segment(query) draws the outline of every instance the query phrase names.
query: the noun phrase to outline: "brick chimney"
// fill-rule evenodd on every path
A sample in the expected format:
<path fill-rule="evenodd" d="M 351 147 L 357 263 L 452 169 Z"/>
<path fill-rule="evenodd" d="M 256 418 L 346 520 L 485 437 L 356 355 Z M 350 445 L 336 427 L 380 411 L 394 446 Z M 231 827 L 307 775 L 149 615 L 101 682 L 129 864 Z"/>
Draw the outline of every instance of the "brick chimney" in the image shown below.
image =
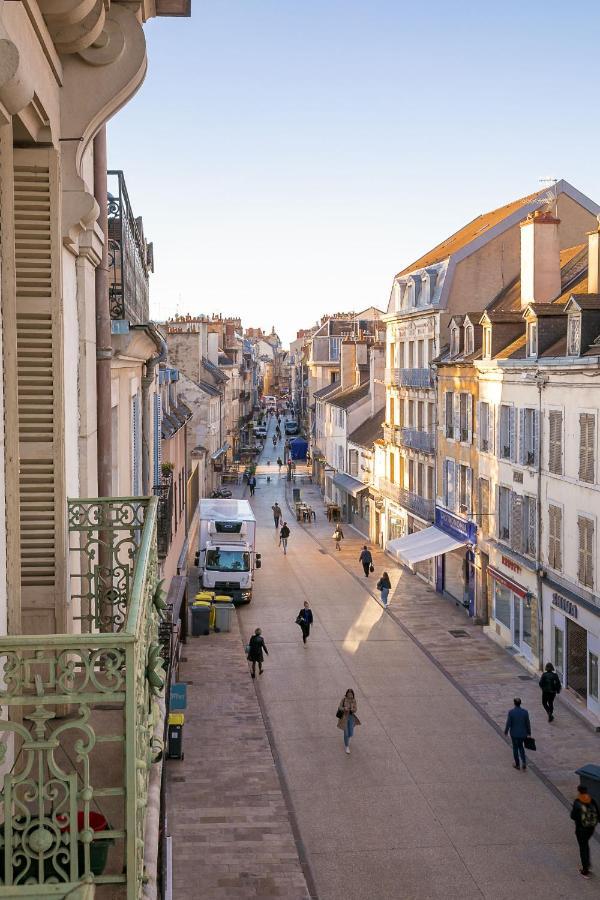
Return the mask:
<path fill-rule="evenodd" d="M 386 390 L 384 382 L 385 362 L 385 343 L 376 343 L 371 346 L 370 351 L 370 416 L 373 416 L 385 407 L 386 397 Z"/>
<path fill-rule="evenodd" d="M 549 303 L 561 294 L 560 247 L 558 229 L 560 221 L 548 211 L 537 210 L 521 223 L 521 308 L 523 309 L 531 303 Z"/>
<path fill-rule="evenodd" d="M 594 231 L 588 233 L 588 293 L 592 294 L 596 294 L 600 293 L 600 215 L 599 218 L 599 227 Z"/>
<path fill-rule="evenodd" d="M 340 382 L 342 390 L 348 389 L 354 387 L 357 382 L 357 346 L 355 341 L 351 340 L 342 340 L 340 350 Z"/>

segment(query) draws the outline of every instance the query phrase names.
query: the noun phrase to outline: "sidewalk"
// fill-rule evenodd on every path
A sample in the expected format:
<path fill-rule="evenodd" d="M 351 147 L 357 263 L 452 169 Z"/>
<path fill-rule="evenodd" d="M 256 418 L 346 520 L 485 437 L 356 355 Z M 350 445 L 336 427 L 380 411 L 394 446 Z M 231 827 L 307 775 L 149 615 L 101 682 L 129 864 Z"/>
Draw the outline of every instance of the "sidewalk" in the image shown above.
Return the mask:
<path fill-rule="evenodd" d="M 316 484 L 302 483 L 301 495 L 317 512 L 316 522 L 300 526 L 331 556 L 361 583 L 379 601 L 376 583 L 384 569 L 388 573 L 392 584 L 388 613 L 492 726 L 503 733 L 507 712 L 514 696 L 520 696 L 531 717 L 533 734 L 536 738 L 538 749 L 531 767 L 553 792 L 571 805 L 577 781 L 575 770 L 586 764 L 600 762 L 600 734 L 594 732 L 558 698 L 555 721 L 550 725 L 542 708 L 538 678 L 529 674 L 504 650 L 484 635 L 482 627 L 474 625 L 464 612 L 407 570 L 399 566 L 379 548 L 372 545 L 349 525 L 342 525 L 345 537 L 341 552 L 336 552 L 332 536 L 334 525 L 327 521 L 320 492 Z M 360 550 L 366 542 L 372 552 L 375 570 L 367 581 L 358 560 Z M 291 485 L 286 484 L 286 497 L 293 517 Z M 467 631 L 467 636 L 454 637 L 451 630 Z"/>

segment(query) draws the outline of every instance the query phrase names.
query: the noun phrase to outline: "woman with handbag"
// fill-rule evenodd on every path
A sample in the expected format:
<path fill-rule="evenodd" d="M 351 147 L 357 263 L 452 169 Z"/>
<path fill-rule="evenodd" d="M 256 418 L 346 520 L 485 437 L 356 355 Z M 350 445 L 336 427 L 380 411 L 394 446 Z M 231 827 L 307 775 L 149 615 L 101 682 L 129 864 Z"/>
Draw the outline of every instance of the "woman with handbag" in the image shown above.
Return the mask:
<path fill-rule="evenodd" d="M 310 628 L 313 623 L 313 615 L 308 603 L 308 601 L 304 601 L 303 607 L 296 618 L 296 624 L 300 625 L 304 645 L 306 645 L 308 637 L 310 633 Z"/>
<path fill-rule="evenodd" d="M 377 584 L 377 588 L 380 592 L 381 598 L 382 603 L 385 608 L 388 604 L 388 598 L 391 587 L 391 583 L 387 572 L 383 572 L 383 573 Z"/>
<path fill-rule="evenodd" d="M 344 535 L 340 525 L 338 524 L 333 534 L 333 538 L 335 542 L 335 549 L 341 552 L 341 542 L 344 538 Z"/>
<path fill-rule="evenodd" d="M 353 689 L 348 689 L 339 704 L 336 716 L 338 720 L 337 727 L 343 731 L 344 737 L 345 753 L 350 754 L 350 741 L 353 736 L 355 726 L 362 724 L 356 715 L 357 705 Z"/>

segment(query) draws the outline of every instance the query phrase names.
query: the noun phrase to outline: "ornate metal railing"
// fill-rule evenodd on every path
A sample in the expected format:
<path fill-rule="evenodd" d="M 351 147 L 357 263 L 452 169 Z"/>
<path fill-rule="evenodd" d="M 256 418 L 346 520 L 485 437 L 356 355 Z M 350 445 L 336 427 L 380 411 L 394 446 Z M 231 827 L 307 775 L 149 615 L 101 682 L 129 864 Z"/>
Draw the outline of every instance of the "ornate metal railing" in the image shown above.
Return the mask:
<path fill-rule="evenodd" d="M 404 387 L 423 388 L 429 388 L 433 386 L 433 372 L 428 368 L 403 368 L 399 370 L 399 384 Z"/>
<path fill-rule="evenodd" d="M 154 486 L 154 493 L 158 498 L 157 525 L 157 539 L 158 555 L 163 560 L 168 554 L 173 535 L 173 505 L 174 497 L 173 476 L 172 472 L 168 475 L 163 475 L 159 484 Z"/>
<path fill-rule="evenodd" d="M 383 495 L 393 500 L 415 515 L 424 520 L 429 521 L 433 521 L 434 515 L 434 501 L 424 498 L 419 495 L 383 478 L 377 479 L 377 486 Z"/>
<path fill-rule="evenodd" d="M 406 447 L 428 453 L 433 453 L 435 450 L 435 436 L 433 433 L 413 428 L 401 428 L 401 443 Z"/>
<path fill-rule="evenodd" d="M 164 603 L 157 579 L 156 498 L 104 498 L 69 501 L 70 563 L 73 617 L 84 633 L 0 637 L 0 745 L 3 822 L 0 826 L 0 897 L 80 897 L 86 884 L 118 885 L 128 900 L 140 897 L 144 873 L 144 848 L 147 794 L 150 771 L 157 753 L 153 738 L 158 717 L 157 698 L 164 682 L 157 631 Z"/>
<path fill-rule="evenodd" d="M 111 319 L 125 319 L 134 324 L 143 324 L 149 321 L 149 272 L 152 267 L 151 255 L 152 245 L 147 245 L 141 227 L 141 220 L 134 217 L 125 182 L 123 171 L 113 170 L 108 172 L 109 186 L 114 192 L 109 193 L 108 202 L 108 212 L 109 294 Z"/>

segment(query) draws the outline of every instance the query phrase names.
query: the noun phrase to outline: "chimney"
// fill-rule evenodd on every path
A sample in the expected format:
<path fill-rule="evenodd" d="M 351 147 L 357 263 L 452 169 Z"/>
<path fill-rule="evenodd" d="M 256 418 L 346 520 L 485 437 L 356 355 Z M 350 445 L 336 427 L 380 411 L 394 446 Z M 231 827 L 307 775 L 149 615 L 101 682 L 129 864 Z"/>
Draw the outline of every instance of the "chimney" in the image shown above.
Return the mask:
<path fill-rule="evenodd" d="M 596 230 L 588 234 L 588 293 L 592 294 L 596 294 L 600 293 L 600 216 L 598 216 L 599 225 Z"/>
<path fill-rule="evenodd" d="M 218 354 L 219 336 L 217 332 L 211 332 L 208 334 L 207 347 L 207 356 L 210 362 L 218 366 Z"/>
<path fill-rule="evenodd" d="M 354 387 L 356 383 L 357 362 L 356 343 L 350 340 L 344 340 L 341 342 L 340 355 L 340 382 L 342 390 L 348 389 Z"/>
<path fill-rule="evenodd" d="M 384 382 L 385 364 L 385 344 L 378 343 L 371 346 L 370 357 L 370 418 L 385 407 L 386 397 L 386 391 Z"/>
<path fill-rule="evenodd" d="M 558 229 L 560 221 L 548 211 L 537 210 L 521 223 L 521 308 L 523 309 L 531 303 L 549 303 L 561 294 L 560 247 Z"/>

